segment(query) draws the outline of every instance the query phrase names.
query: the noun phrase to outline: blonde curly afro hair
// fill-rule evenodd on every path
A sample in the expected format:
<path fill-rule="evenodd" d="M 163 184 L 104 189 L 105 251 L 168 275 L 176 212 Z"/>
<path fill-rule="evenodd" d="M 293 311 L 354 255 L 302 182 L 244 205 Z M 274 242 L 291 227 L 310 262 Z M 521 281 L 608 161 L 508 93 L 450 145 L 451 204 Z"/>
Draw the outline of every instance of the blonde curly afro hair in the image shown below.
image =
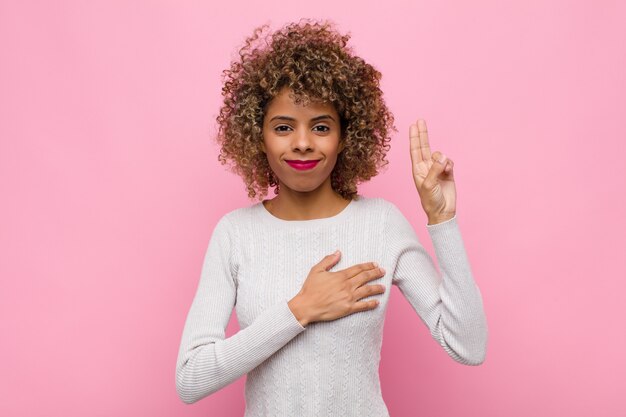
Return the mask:
<path fill-rule="evenodd" d="M 393 115 L 386 107 L 379 84 L 381 73 L 361 58 L 354 55 L 347 43 L 351 36 L 338 33 L 329 21 L 321 22 L 302 19 L 297 23 L 290 23 L 272 34 L 264 34 L 267 24 L 257 27 L 239 51 L 239 59 L 235 61 L 222 73 L 224 101 L 217 118 L 218 126 L 217 142 L 221 147 L 218 159 L 222 166 L 231 160 L 231 171 L 241 176 L 245 182 L 249 197 L 261 199 L 267 195 L 268 187 L 275 186 L 275 195 L 279 192 L 279 183 L 260 146 L 263 141 L 262 130 L 265 111 L 270 101 L 285 87 L 292 89 L 295 103 L 306 104 L 311 101 L 331 101 L 340 117 L 341 139 L 346 145 L 338 156 L 331 177 L 332 189 L 347 200 L 357 197 L 357 183 L 368 180 L 379 173 L 379 169 L 388 164 L 385 157 L 390 147 L 390 130 L 396 131 Z"/>

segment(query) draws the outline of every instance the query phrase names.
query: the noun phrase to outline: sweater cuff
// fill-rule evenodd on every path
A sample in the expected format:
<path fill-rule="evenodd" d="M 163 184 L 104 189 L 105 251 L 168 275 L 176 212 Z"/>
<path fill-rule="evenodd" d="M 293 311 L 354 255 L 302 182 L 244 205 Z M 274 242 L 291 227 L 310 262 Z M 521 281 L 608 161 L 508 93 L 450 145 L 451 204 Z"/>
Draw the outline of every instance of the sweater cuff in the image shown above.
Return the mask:
<path fill-rule="evenodd" d="M 426 224 L 427 229 L 436 228 L 439 226 L 446 224 L 450 222 L 456 222 L 456 218 L 457 216 L 455 212 L 455 215 L 451 218 L 442 222 L 434 224 Z"/>
<path fill-rule="evenodd" d="M 427 229 L 433 243 L 433 245 L 438 252 L 445 252 L 452 251 L 459 248 L 459 244 L 462 240 L 456 215 L 454 217 L 443 222 L 432 225 L 427 225 Z"/>
<path fill-rule="evenodd" d="M 463 262 L 468 262 L 463 240 L 457 220 L 456 214 L 454 217 L 443 222 L 432 225 L 427 225 L 427 229 L 430 235 L 437 257 L 439 261 L 450 265 L 463 264 Z"/>
<path fill-rule="evenodd" d="M 251 325 L 225 340 L 226 343 L 221 345 L 219 354 L 230 353 L 225 356 L 230 356 L 228 362 L 236 366 L 251 369 L 284 346 L 289 341 L 305 330 L 296 319 L 288 305 L 288 301 L 286 299 L 267 309 L 260 314 Z M 232 345 L 229 350 L 226 345 Z M 240 348 L 231 347 L 236 345 Z"/>

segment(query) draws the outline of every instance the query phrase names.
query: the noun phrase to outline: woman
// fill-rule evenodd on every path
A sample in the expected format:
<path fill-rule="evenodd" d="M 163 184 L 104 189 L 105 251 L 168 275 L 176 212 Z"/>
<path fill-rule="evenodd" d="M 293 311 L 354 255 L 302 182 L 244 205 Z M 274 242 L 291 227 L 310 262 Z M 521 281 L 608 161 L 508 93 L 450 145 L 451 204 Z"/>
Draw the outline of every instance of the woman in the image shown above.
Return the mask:
<path fill-rule="evenodd" d="M 221 162 L 233 161 L 233 170 L 244 178 L 249 197 L 265 196 L 269 186 L 275 186 L 275 197 L 225 214 L 216 224 L 205 257 L 198 287 L 185 323 L 176 368 L 176 388 L 183 402 L 194 403 L 247 374 L 245 390 L 246 416 L 389 416 L 382 398 L 378 372 L 384 317 L 391 285 L 397 285 L 436 340 L 454 361 L 468 365 L 481 365 L 486 355 L 487 327 L 480 291 L 473 278 L 456 219 L 453 162 L 439 151 L 431 154 L 424 120 L 410 126 L 410 144 L 414 182 L 428 220 L 427 226 L 442 272 L 441 277 L 406 218 L 394 204 L 382 198 L 358 196 L 356 184 L 375 176 L 386 163 L 385 156 L 394 119 L 385 104 L 379 87 L 380 73 L 345 46 L 349 36 L 336 33 L 331 25 L 301 20 L 263 39 L 258 28 L 240 52 L 240 60 L 225 71 L 224 104 L 218 117 Z M 225 339 L 225 328 L 235 307 L 241 330 Z"/>

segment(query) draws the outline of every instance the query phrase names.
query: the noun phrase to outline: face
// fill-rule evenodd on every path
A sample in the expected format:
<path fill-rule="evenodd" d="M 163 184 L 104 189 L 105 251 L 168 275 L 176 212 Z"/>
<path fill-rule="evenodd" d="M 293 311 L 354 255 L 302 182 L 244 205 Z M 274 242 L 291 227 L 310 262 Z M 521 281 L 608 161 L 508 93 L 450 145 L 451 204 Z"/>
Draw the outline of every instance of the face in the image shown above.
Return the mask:
<path fill-rule="evenodd" d="M 261 146 L 268 159 L 269 165 L 279 180 L 281 192 L 286 188 L 298 192 L 310 192 L 326 186 L 331 190 L 330 175 L 336 163 L 337 156 L 343 148 L 343 144 L 340 140 L 340 119 L 333 105 L 329 103 L 309 103 L 306 107 L 301 104 L 296 105 L 289 96 L 290 89 L 284 88 L 269 104 L 266 110 L 263 123 L 263 142 Z M 311 168 L 305 170 L 308 166 L 296 165 L 292 166 L 287 162 L 296 160 L 305 161 L 319 161 Z"/>

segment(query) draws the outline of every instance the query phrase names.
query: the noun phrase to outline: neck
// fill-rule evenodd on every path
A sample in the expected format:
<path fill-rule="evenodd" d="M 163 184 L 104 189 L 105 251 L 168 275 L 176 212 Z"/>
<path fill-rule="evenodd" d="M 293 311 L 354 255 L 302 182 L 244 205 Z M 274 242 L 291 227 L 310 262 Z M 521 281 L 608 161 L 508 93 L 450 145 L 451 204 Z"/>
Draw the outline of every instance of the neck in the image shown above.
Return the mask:
<path fill-rule="evenodd" d="M 344 198 L 333 190 L 329 189 L 325 192 L 295 192 L 291 190 L 288 191 L 281 188 L 278 196 L 271 200 L 264 200 L 264 204 L 268 211 L 277 217 L 286 220 L 310 220 L 334 216 L 343 210 L 351 201 Z"/>

